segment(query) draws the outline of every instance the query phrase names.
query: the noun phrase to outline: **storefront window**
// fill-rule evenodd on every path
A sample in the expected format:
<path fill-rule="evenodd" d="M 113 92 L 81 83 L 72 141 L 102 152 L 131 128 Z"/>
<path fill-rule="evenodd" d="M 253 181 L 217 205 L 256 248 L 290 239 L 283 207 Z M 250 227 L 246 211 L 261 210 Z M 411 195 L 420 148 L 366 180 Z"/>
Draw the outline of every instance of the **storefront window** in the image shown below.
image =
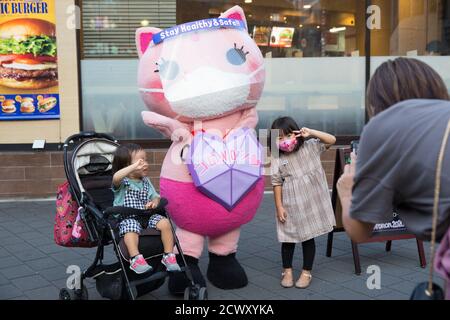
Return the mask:
<path fill-rule="evenodd" d="M 371 56 L 446 56 L 450 55 L 450 0 L 374 0 L 371 2 L 380 8 L 381 18 L 381 29 L 374 29 L 371 33 Z"/>
<path fill-rule="evenodd" d="M 180 23 L 206 17 L 217 17 L 224 11 L 237 4 L 243 7 L 246 14 L 249 31 L 266 58 L 267 79 L 262 98 L 258 106 L 260 120 L 259 128 L 267 129 L 278 116 L 293 116 L 301 125 L 327 131 L 337 135 L 359 135 L 364 124 L 364 115 L 365 65 L 363 56 L 364 52 L 365 8 L 362 0 L 330 1 L 305 0 L 295 1 L 188 1 L 177 1 L 177 19 Z"/>
<path fill-rule="evenodd" d="M 137 27 L 150 25 L 162 28 L 170 27 L 176 23 L 176 1 L 158 0 L 83 0 L 81 3 L 82 17 L 82 35 L 83 39 L 82 52 L 84 58 L 123 58 L 136 57 L 136 52 L 134 33 Z"/>
<path fill-rule="evenodd" d="M 263 95 L 259 104 L 260 128 L 267 128 L 277 116 L 290 115 L 297 119 L 300 124 L 342 136 L 360 135 L 365 122 L 365 102 L 366 70 L 365 47 L 366 13 L 365 0 L 251 0 L 229 1 L 184 0 L 162 1 L 151 0 L 107 1 L 83 0 L 82 5 L 83 28 L 82 55 L 83 129 L 109 132 L 121 139 L 133 140 L 163 138 L 159 133 L 143 125 L 140 114 L 145 107 L 138 94 L 136 76 L 138 63 L 134 46 L 134 30 L 143 25 L 165 28 L 173 25 L 205 18 L 218 17 L 221 13 L 235 5 L 241 6 L 246 14 L 250 34 L 257 43 L 266 60 L 267 79 Z M 450 86 L 450 69 L 449 46 L 450 29 L 449 16 L 449 0 L 373 0 L 380 10 L 381 29 L 371 30 L 371 72 L 383 61 L 394 56 L 417 56 L 436 68 Z M 102 24 L 106 19 L 110 28 L 99 28 Z"/>
<path fill-rule="evenodd" d="M 142 123 L 140 112 L 145 109 L 139 96 L 136 83 L 138 63 L 135 42 L 135 32 L 137 28 L 144 26 L 152 26 L 162 28 L 170 27 L 176 24 L 176 0 L 169 0 L 81 0 L 82 24 L 81 68 L 82 86 L 83 130 L 92 130 L 110 133 L 121 139 L 133 140 L 137 139 L 162 138 L 157 132 L 150 129 Z"/>
<path fill-rule="evenodd" d="M 371 1 L 380 7 L 382 28 L 371 32 L 371 72 L 373 73 L 379 65 L 388 60 L 398 56 L 408 56 L 424 61 L 432 67 L 441 75 L 450 91 L 450 0 L 391 0 L 387 1 Z"/>

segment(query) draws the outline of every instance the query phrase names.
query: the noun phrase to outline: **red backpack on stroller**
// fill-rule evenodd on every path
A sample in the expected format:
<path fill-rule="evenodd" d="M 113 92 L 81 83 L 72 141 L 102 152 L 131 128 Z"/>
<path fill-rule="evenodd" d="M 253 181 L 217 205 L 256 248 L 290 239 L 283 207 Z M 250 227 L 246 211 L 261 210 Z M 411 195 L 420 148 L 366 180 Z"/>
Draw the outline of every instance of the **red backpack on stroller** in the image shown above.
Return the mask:
<path fill-rule="evenodd" d="M 58 189 L 56 201 L 56 211 L 54 227 L 54 239 L 57 245 L 68 247 L 85 247 L 87 248 L 96 247 L 98 244 L 89 240 L 89 235 L 81 218 L 81 210 L 76 201 L 74 200 L 70 191 L 69 183 L 67 181 L 59 186 Z"/>

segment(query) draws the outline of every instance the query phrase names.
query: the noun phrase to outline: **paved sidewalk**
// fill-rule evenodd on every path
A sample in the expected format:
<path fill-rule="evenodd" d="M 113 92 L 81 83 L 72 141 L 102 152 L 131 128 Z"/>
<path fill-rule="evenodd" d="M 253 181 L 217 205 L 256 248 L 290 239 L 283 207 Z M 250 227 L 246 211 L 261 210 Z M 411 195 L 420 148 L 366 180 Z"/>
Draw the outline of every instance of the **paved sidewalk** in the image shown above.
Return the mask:
<path fill-rule="evenodd" d="M 303 300 L 309 299 L 320 300 L 328 299 L 361 300 L 375 299 L 379 300 L 408 299 L 416 284 L 427 280 L 427 269 L 420 268 L 415 239 L 393 242 L 392 252 L 384 252 L 384 243 L 366 244 L 360 246 L 360 251 L 363 275 L 355 276 L 350 242 L 344 233 L 336 234 L 332 258 L 325 257 L 326 243 L 326 235 L 318 238 L 315 264 L 312 284 L 307 290 L 285 289 L 279 285 L 281 269 L 280 246 L 276 238 L 273 203 L 271 194 L 267 194 L 255 219 L 243 228 L 238 255 L 248 274 L 249 284 L 246 288 L 229 291 L 220 290 L 208 284 L 209 299 L 252 300 L 286 299 Z M 0 299 L 58 299 L 59 289 L 65 286 L 67 266 L 75 264 L 85 268 L 93 261 L 95 249 L 77 249 L 58 247 L 53 241 L 54 202 L 30 202 L 0 203 Z M 378 265 L 381 269 L 381 290 L 369 290 L 366 285 L 366 281 L 369 276 L 365 271 L 369 265 Z M 169 294 L 166 283 L 159 289 L 140 299 L 175 299 Z M 89 279 L 87 283 L 90 299 L 101 299 L 95 288 L 95 283 Z M 301 266 L 301 247 L 296 250 L 294 267 L 297 277 Z M 206 275 L 207 263 L 207 255 L 205 251 L 200 263 L 201 268 Z M 106 251 L 105 262 L 116 261 L 111 250 Z M 438 278 L 436 282 L 442 285 L 442 280 Z"/>

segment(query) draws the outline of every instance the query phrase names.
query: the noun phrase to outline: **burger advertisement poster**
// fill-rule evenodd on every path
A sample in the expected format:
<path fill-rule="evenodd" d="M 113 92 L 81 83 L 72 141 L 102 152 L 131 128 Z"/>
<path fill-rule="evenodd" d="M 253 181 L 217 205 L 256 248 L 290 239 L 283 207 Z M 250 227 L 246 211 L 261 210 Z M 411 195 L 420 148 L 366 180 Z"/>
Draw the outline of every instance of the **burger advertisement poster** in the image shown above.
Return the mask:
<path fill-rule="evenodd" d="M 60 114 L 57 59 L 55 0 L 0 0 L 0 121 L 25 120 L 60 119 Z"/>
<path fill-rule="evenodd" d="M 293 28 L 277 27 L 273 27 L 272 30 L 270 41 L 270 46 L 273 47 L 289 48 L 292 47 L 293 36 L 294 34 L 295 29 Z"/>

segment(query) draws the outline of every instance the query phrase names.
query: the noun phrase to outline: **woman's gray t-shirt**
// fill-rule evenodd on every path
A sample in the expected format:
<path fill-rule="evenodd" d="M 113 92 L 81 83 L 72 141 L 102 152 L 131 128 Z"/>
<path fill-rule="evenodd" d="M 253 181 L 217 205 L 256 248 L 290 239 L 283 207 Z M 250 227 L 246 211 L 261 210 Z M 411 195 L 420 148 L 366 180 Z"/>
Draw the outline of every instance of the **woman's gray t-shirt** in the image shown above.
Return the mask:
<path fill-rule="evenodd" d="M 438 100 L 407 100 L 392 107 L 373 118 L 363 130 L 359 147 L 355 180 L 350 215 L 354 219 L 373 224 L 384 223 L 391 221 L 393 212 L 397 212 L 409 231 L 416 234 L 418 238 L 427 240 L 431 238 L 432 218 L 437 160 L 446 128 L 450 117 L 450 102 Z M 450 225 L 450 142 L 446 150 L 442 174 L 438 232 L 437 237 L 439 241 Z"/>

